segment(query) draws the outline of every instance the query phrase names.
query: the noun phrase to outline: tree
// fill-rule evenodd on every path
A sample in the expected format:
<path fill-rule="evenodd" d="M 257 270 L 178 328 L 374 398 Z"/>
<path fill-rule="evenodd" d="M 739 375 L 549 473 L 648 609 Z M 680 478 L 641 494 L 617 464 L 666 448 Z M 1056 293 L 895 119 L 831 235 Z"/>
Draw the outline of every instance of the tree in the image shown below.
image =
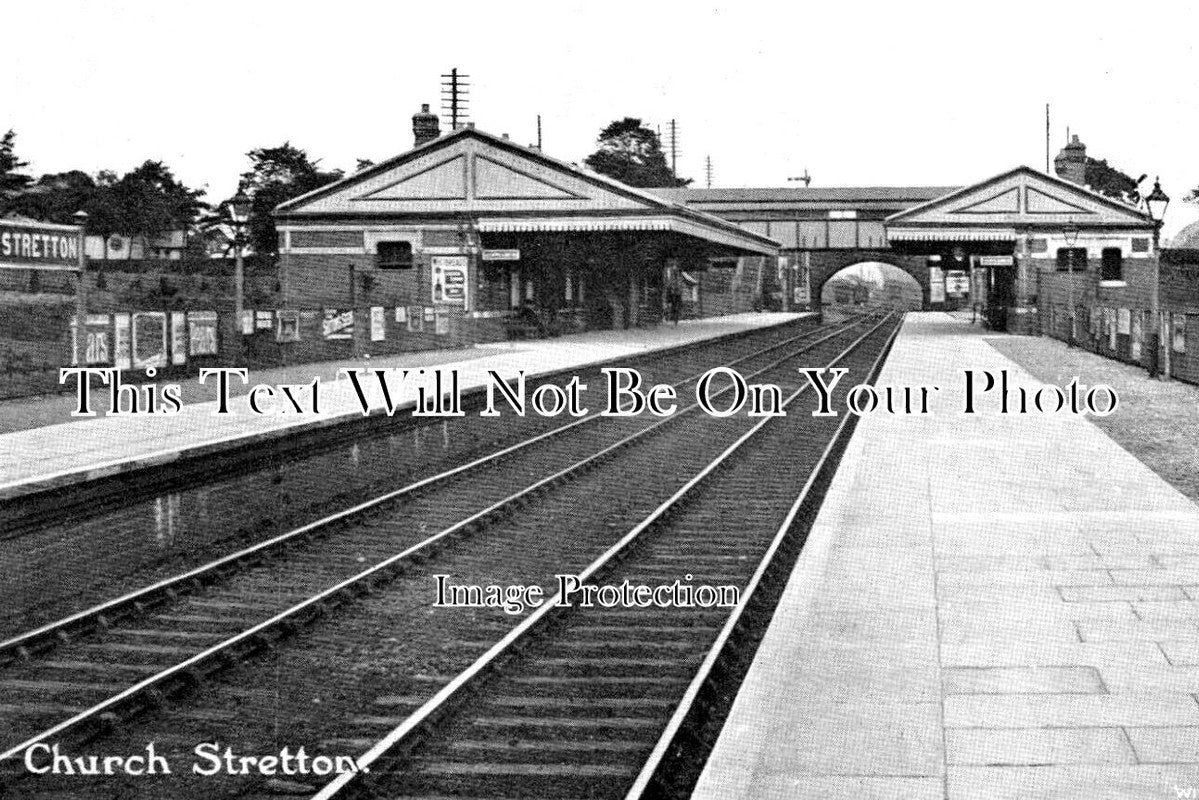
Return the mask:
<path fill-rule="evenodd" d="M 305 151 L 285 142 L 279 147 L 254 149 L 247 154 L 252 164 L 251 169 L 242 174 L 238 189 L 252 198 L 252 205 L 248 223 L 249 245 L 256 253 L 271 254 L 277 253 L 277 235 L 271 211 L 279 204 L 321 187 L 344 176 L 341 170 L 326 171 L 319 168 L 320 161 L 310 159 Z M 210 219 L 210 224 L 232 224 L 226 201 L 219 210 L 216 216 Z"/>
<path fill-rule="evenodd" d="M 1139 182 L 1121 171 L 1108 165 L 1106 159 L 1098 160 L 1088 156 L 1086 161 L 1084 181 L 1092 190 L 1111 198 L 1128 202 L 1135 203 L 1139 200 Z"/>
<path fill-rule="evenodd" d="M 201 199 L 206 192 L 202 189 L 192 189 L 182 184 L 162 162 L 148 160 L 139 167 L 121 177 L 111 188 L 111 194 L 120 212 L 118 233 L 133 236 L 153 237 L 171 231 L 189 228 L 195 223 L 201 212 L 210 206 Z"/>
<path fill-rule="evenodd" d="M 598 140 L 599 149 L 583 161 L 589 169 L 635 187 L 685 186 L 691 183 L 691 179 L 683 180 L 673 174 L 668 164 L 658 134 L 642 124 L 641 119 L 627 117 L 610 124 L 600 132 Z"/>
<path fill-rule="evenodd" d="M 15 132 L 10 129 L 0 139 L 0 204 L 6 205 L 8 201 L 22 193 L 33 179 L 29 176 L 19 172 L 28 166 L 28 162 L 21 161 L 15 154 Z"/>
<path fill-rule="evenodd" d="M 97 183 L 91 176 L 81 170 L 73 170 L 64 173 L 44 174 L 23 193 L 12 200 L 9 205 L 9 210 L 26 217 L 48 222 L 63 224 L 75 224 L 74 214 L 81 210 L 90 211 L 96 205 Z"/>

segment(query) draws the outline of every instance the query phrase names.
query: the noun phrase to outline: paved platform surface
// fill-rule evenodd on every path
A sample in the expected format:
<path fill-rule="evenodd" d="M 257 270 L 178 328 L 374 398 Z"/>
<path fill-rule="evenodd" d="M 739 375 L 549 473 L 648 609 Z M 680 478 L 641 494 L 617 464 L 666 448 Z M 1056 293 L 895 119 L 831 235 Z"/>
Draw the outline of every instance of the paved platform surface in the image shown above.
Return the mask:
<path fill-rule="evenodd" d="M 978 416 L 962 416 L 962 369 L 1008 370 L 1012 386 L 1038 387 L 1042 384 L 987 344 L 978 330 L 946 314 L 909 315 L 878 385 L 942 385 L 929 416 L 871 416 L 859 424 L 775 616 L 694 795 L 699 798 L 864 798 L 982 800 L 1057 798 L 1199 798 L 1199 509 L 1081 416 L 998 416 L 994 400 L 984 400 Z"/>
<path fill-rule="evenodd" d="M 749 313 L 626 330 L 591 332 L 552 339 L 488 345 L 466 350 L 423 352 L 376 359 L 299 365 L 280 369 L 252 370 L 250 384 L 310 383 L 318 374 L 322 378 L 320 414 L 252 415 L 243 402 L 230 404 L 231 414 L 214 416 L 216 391 L 198 385 L 195 375 L 183 381 L 184 405 L 179 414 L 122 416 L 72 419 L 69 415 L 75 404 L 72 398 L 61 397 L 0 405 L 0 412 L 17 418 L 45 420 L 55 414 L 63 422 L 0 434 L 0 499 L 84 481 L 141 467 L 287 435 L 309 426 L 331 424 L 362 413 L 357 396 L 347 380 L 334 381 L 340 367 L 387 368 L 437 367 L 445 374 L 456 369 L 462 391 L 485 384 L 488 369 L 513 379 L 522 368 L 529 376 L 564 370 L 780 323 L 803 315 L 791 313 Z M 383 395 L 375 388 L 368 397 L 373 408 L 383 407 Z M 231 394 L 244 394 L 246 388 L 239 386 Z M 105 391 L 97 405 L 108 403 Z"/>

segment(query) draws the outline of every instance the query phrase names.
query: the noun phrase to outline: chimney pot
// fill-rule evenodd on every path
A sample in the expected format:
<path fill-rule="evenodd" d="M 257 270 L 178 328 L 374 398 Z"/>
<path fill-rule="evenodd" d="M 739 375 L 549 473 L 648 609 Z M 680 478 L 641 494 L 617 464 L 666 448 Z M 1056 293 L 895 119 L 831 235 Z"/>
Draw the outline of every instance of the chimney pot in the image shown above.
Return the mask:
<path fill-rule="evenodd" d="M 1085 185 L 1087 157 L 1085 144 L 1080 141 L 1077 134 L 1071 136 L 1071 141 L 1064 147 L 1055 158 L 1054 163 L 1055 171 L 1058 177 L 1081 186 Z"/>
<path fill-rule="evenodd" d="M 439 137 L 440 133 L 439 117 L 429 111 L 429 104 L 422 102 L 420 111 L 413 115 L 412 119 L 414 139 L 414 146 L 418 147 Z"/>

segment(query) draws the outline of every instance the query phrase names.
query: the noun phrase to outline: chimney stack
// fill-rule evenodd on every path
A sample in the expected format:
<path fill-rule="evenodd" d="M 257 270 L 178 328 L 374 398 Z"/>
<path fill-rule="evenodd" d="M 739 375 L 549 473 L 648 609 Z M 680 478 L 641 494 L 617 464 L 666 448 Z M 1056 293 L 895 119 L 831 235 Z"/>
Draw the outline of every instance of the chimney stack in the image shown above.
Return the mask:
<path fill-rule="evenodd" d="M 430 112 L 428 103 L 421 104 L 421 110 L 412 117 L 414 140 L 414 146 L 418 147 L 439 137 L 440 133 L 439 120 L 438 116 Z"/>
<path fill-rule="evenodd" d="M 1086 165 L 1087 161 L 1086 148 L 1077 135 L 1073 135 L 1071 140 L 1059 153 L 1055 158 L 1054 165 L 1057 176 L 1080 186 L 1086 186 Z"/>

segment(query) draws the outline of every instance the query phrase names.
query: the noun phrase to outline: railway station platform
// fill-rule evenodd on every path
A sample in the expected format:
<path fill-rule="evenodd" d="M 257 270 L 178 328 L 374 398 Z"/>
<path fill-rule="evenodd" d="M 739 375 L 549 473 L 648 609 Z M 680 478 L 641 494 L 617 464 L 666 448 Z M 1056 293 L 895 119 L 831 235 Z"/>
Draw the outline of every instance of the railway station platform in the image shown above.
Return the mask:
<path fill-rule="evenodd" d="M 321 413 L 253 415 L 243 403 L 231 403 L 228 415 L 213 416 L 216 395 L 211 383 L 201 387 L 195 377 L 180 381 L 183 405 L 177 415 L 100 416 L 84 419 L 70 416 L 77 403 L 74 395 L 0 402 L 0 486 L 0 500 L 101 478 L 128 471 L 290 435 L 312 427 L 334 424 L 361 414 L 361 406 L 349 381 L 336 379 L 342 367 L 370 369 L 434 367 L 457 372 L 462 393 L 484 384 L 488 369 L 513 379 L 522 368 L 529 377 L 571 369 L 774 325 L 805 315 L 796 313 L 764 312 L 713 317 L 635 329 L 596 331 L 550 339 L 480 345 L 470 349 L 414 352 L 386 358 L 304 364 L 281 368 L 250 371 L 250 384 L 309 383 L 321 377 Z M 368 395 L 373 409 L 383 408 L 383 396 L 377 389 Z M 245 395 L 248 387 L 235 380 L 230 385 L 230 396 Z M 106 406 L 107 392 L 102 392 L 94 405 Z M 137 384 L 137 375 L 125 380 Z"/>
<path fill-rule="evenodd" d="M 963 415 L 963 370 L 1008 371 L 1010 385 L 1037 388 L 1043 384 L 988 344 L 981 331 L 946 313 L 909 314 L 877 385 L 940 385 L 927 416 L 865 416 L 858 426 L 767 632 L 696 790 L 696 798 L 868 798 L 968 800 L 1199 798 L 1199 508 L 1082 416 L 998 414 L 994 392 L 985 395 L 977 415 Z"/>

